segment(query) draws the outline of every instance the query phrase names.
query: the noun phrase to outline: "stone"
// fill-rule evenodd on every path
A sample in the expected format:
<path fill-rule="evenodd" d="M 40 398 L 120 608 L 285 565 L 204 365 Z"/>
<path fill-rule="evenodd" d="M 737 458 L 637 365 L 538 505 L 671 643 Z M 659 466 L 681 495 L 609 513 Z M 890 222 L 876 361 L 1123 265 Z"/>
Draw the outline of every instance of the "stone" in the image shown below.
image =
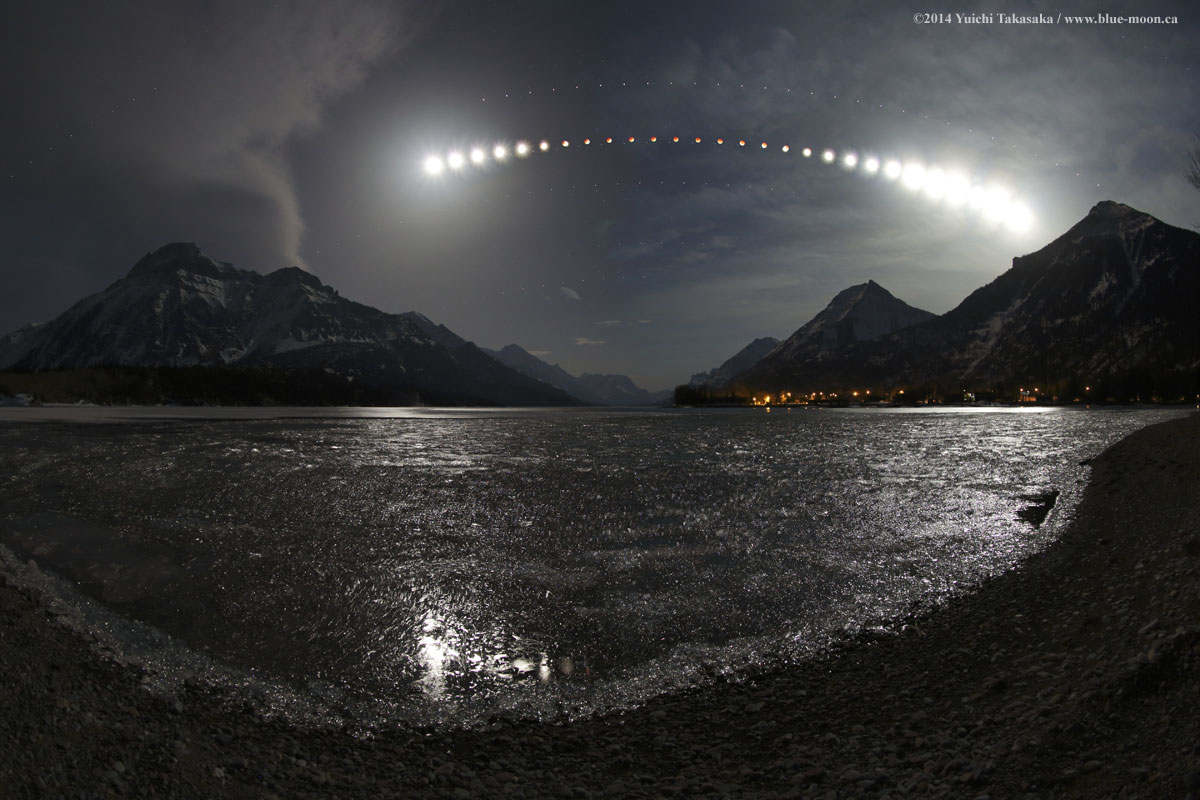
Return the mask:
<path fill-rule="evenodd" d="M 803 774 L 804 778 L 810 782 L 817 783 L 822 782 L 828 774 L 825 769 L 821 767 L 813 767 L 804 771 Z"/>

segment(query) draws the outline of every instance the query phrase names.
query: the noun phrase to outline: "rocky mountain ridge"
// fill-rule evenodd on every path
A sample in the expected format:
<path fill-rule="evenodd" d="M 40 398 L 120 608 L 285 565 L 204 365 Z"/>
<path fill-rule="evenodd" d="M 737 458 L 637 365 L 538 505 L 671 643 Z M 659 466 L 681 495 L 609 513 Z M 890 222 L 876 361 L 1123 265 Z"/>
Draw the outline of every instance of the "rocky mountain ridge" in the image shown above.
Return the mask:
<path fill-rule="evenodd" d="M 201 367 L 273 369 L 303 373 L 317 372 L 343 381 L 348 388 L 371 387 L 371 396 L 398 403 L 569 405 L 579 402 L 556 388 L 511 370 L 456 334 L 418 314 L 390 314 L 343 298 L 313 275 L 293 266 L 264 275 L 213 260 L 192 243 L 173 243 L 143 257 L 124 278 L 80 301 L 49 323 L 26 327 L 0 339 L 0 370 L 54 370 L 96 367 L 146 367 L 175 369 Z"/>
<path fill-rule="evenodd" d="M 829 326 L 847 289 L 829 307 L 733 382 L 745 392 L 786 390 L 800 393 L 874 386 L 883 388 L 923 384 L 953 393 L 962 389 L 1010 394 L 1024 384 L 1051 386 L 1068 394 L 1087 392 L 1124 394 L 1161 391 L 1174 395 L 1195 391 L 1200 364 L 1200 236 L 1118 203 L 1104 200 L 1064 234 L 1036 252 L 1015 258 L 1011 268 L 944 315 L 929 317 L 871 339 L 845 337 L 846 325 Z"/>

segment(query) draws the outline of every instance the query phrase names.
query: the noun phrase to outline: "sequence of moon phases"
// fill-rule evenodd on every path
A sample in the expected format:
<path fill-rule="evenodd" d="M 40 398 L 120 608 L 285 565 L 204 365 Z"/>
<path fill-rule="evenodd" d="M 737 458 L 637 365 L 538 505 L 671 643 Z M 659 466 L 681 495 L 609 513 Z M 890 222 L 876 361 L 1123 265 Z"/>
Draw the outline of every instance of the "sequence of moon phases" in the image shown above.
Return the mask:
<path fill-rule="evenodd" d="M 553 142 L 548 139 L 498 142 L 488 146 L 480 145 L 464 150 L 455 149 L 427 155 L 421 164 L 426 176 L 436 177 L 518 161 L 552 151 L 644 143 L 652 145 L 709 144 L 716 147 L 748 148 L 788 156 L 794 154 L 821 164 L 900 186 L 931 201 L 974 212 L 987 221 L 1018 233 L 1026 232 L 1033 224 L 1033 215 L 1028 205 L 1003 186 L 991 185 L 975 180 L 966 172 L 915 161 L 860 153 L 852 149 L 818 148 L 721 137 L 648 136 L 641 140 L 634 136 L 620 137 L 608 136 L 597 138 L 588 137 L 575 141 L 566 138 Z"/>

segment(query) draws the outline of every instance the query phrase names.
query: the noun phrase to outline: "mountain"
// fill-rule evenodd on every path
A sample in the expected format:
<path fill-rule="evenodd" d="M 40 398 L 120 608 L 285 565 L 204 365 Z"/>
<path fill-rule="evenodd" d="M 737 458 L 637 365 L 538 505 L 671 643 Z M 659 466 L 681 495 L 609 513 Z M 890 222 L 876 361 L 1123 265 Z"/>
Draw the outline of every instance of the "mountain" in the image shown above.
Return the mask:
<path fill-rule="evenodd" d="M 839 292 L 823 310 L 784 341 L 778 344 L 752 366 L 738 374 L 735 380 L 738 384 L 763 385 L 791 381 L 795 375 L 814 371 L 826 363 L 840 363 L 840 358 L 861 343 L 875 341 L 909 327 L 936 318 L 933 313 L 915 308 L 900 300 L 874 281 L 870 280 Z"/>
<path fill-rule="evenodd" d="M 602 403 L 608 405 L 654 405 L 666 402 L 670 397 L 670 392 L 653 392 L 640 388 L 628 376 L 617 374 L 606 374 L 584 373 L 579 376 L 578 380 L 586 389 L 590 396 L 600 398 Z"/>
<path fill-rule="evenodd" d="M 945 315 L 933 329 L 950 345 L 943 355 L 947 362 L 940 371 L 977 383 L 1020 378 L 1096 377 L 1139 372 L 1196 372 L 1200 367 L 1200 234 L 1174 227 L 1125 205 L 1107 201 L 1097 204 L 1086 217 L 1055 241 L 1033 254 L 1014 259 L 1012 268 Z"/>
<path fill-rule="evenodd" d="M 586 397 L 587 389 L 579 383 L 577 378 L 568 373 L 556 364 L 551 365 L 531 354 L 518 345 L 510 344 L 497 351 L 487 350 L 488 354 L 507 366 L 527 376 L 552 385 L 585 402 L 600 403 L 598 399 Z"/>
<path fill-rule="evenodd" d="M 697 388 L 704 386 L 711 388 L 725 387 L 736 375 L 747 370 L 759 361 L 778 344 L 779 340 L 772 337 L 761 337 L 753 341 L 717 367 L 709 371 L 694 374 L 687 385 Z"/>
<path fill-rule="evenodd" d="M 498 351 L 487 351 L 490 355 L 518 372 L 551 385 L 586 403 L 602 405 L 652 405 L 664 402 L 670 397 L 668 392 L 653 393 L 636 386 L 631 379 L 623 375 L 604 375 L 585 373 L 577 377 L 570 374 L 556 364 L 552 365 L 536 357 L 516 344 L 510 344 Z"/>
<path fill-rule="evenodd" d="M 936 314 L 915 308 L 900 300 L 874 281 L 870 281 L 843 290 L 817 315 L 769 353 L 771 358 L 788 360 L 833 358 L 854 344 L 878 339 L 915 324 L 934 318 Z"/>
<path fill-rule="evenodd" d="M 1200 234 L 1170 226 L 1149 215 L 1116 202 L 1104 201 L 1092 208 L 1085 218 L 1038 252 L 1015 258 L 1011 268 L 943 315 L 880 338 L 854 343 L 824 358 L 810 349 L 779 347 L 755 367 L 737 377 L 740 386 L 782 388 L 800 392 L 869 385 L 893 387 L 909 384 L 936 384 L 951 392 L 961 388 L 1013 393 L 1019 385 L 1034 384 L 1077 395 L 1090 385 L 1097 398 L 1159 392 L 1178 394 L 1196 391 L 1200 366 Z"/>
<path fill-rule="evenodd" d="M 270 370 L 275 384 L 280 370 L 301 381 L 313 379 L 346 387 L 342 403 L 368 396 L 372 402 L 558 405 L 578 403 L 565 393 L 513 371 L 456 335 L 418 314 L 391 314 L 345 299 L 313 275 L 293 266 L 264 275 L 213 260 L 191 243 L 174 243 L 144 256 L 127 275 L 102 291 L 80 301 L 51 322 L 24 328 L 0 339 L 0 369 L 53 370 L 107 367 L 178 369 L 213 367 L 226 381 L 238 370 Z"/>

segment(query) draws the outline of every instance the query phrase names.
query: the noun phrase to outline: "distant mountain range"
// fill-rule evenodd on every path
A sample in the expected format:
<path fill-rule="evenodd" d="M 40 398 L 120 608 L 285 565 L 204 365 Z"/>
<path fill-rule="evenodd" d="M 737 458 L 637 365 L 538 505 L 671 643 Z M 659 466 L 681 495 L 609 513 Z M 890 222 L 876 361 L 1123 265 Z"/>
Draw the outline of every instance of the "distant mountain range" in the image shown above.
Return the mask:
<path fill-rule="evenodd" d="M 418 312 L 391 314 L 345 299 L 310 273 L 291 267 L 264 275 L 213 260 L 191 243 L 174 243 L 143 257 L 122 280 L 79 302 L 49 323 L 27 327 L 0 338 L 0 369 L 22 371 L 89 370 L 87 393 L 109 398 L 133 395 L 138 402 L 283 402 L 292 403 L 529 405 L 650 404 L 669 399 L 640 389 L 626 376 L 585 374 L 576 378 L 512 345 L 497 353 L 486 351 Z M 102 381 L 95 372 L 101 368 L 110 372 Z M 42 380 L 30 386 L 38 391 L 47 384 Z"/>
<path fill-rule="evenodd" d="M 495 358 L 518 372 L 549 384 L 587 403 L 606 405 L 647 405 L 660 404 L 670 400 L 670 391 L 651 392 L 638 387 L 628 376 L 585 373 L 577 377 L 570 374 L 556 364 L 552 365 L 531 354 L 516 344 L 510 344 L 498 351 L 486 351 Z"/>
<path fill-rule="evenodd" d="M 952 396 L 964 390 L 1013 399 L 1024 387 L 1035 387 L 1047 396 L 1125 399 L 1156 394 L 1175 400 L 1200 392 L 1200 234 L 1170 226 L 1126 205 L 1104 200 L 1065 234 L 1035 253 L 1013 259 L 1013 267 L 941 317 L 908 306 L 872 281 L 843 291 L 817 316 L 738 374 L 708 383 L 707 391 L 735 390 L 740 394 L 792 392 L 798 394 L 872 388 L 889 391 L 907 387 L 927 396 Z"/>
<path fill-rule="evenodd" d="M 256 385 L 271 384 L 267 402 L 289 402 L 296 396 L 308 398 L 312 381 L 322 386 L 319 396 L 329 402 L 383 404 L 577 405 L 581 401 L 554 387 L 516 372 L 457 335 L 417 313 L 391 314 L 345 299 L 314 276 L 293 266 L 264 275 L 210 259 L 195 244 L 175 243 L 142 257 L 127 275 L 100 292 L 82 300 L 49 323 L 30 326 L 0 338 L 0 369 L 38 371 L 102 367 L 183 370 L 206 367 L 223 382 L 251 381 Z M 189 403 L 194 397 L 169 396 L 163 400 Z M 243 398 L 243 388 L 230 388 L 227 395 Z M 292 376 L 281 384 L 279 374 Z"/>
<path fill-rule="evenodd" d="M 666 397 L 640 389 L 624 375 L 572 375 L 513 344 L 491 353 L 418 313 L 391 314 L 345 299 L 308 272 L 292 267 L 264 275 L 210 259 L 195 244 L 175 243 L 145 256 L 121 279 L 49 321 L 0 337 L 0 370 L 9 370 L 0 393 L 37 392 L 52 383 L 46 371 L 90 370 L 77 394 L 149 402 L 544 405 L 660 403 Z M 909 306 L 872 281 L 842 290 L 822 311 L 785 340 L 758 338 L 717 368 L 695 376 L 675 393 L 686 401 L 788 391 L 796 395 L 870 388 L 886 395 L 906 388 L 907 397 L 950 398 L 963 391 L 1009 399 L 1028 386 L 1050 396 L 1127 400 L 1134 397 L 1193 398 L 1200 390 L 1200 234 L 1170 226 L 1127 206 L 1105 200 L 1066 233 L 1035 253 L 1015 258 L 1010 269 L 941 316 Z M 14 372 L 40 376 L 37 381 L 14 379 Z"/>

